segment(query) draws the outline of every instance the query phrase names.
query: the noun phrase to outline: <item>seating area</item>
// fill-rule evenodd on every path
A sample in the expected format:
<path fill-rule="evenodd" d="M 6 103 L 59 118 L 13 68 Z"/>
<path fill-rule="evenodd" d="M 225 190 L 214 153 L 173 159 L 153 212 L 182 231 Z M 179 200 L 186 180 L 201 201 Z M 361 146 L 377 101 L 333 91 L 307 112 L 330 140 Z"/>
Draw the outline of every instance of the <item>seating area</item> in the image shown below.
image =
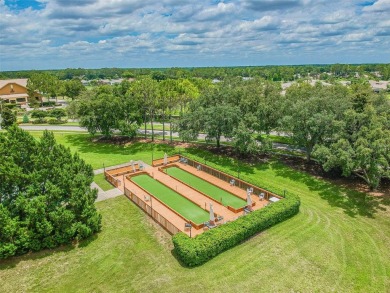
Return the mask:
<path fill-rule="evenodd" d="M 259 200 L 262 201 L 264 200 L 265 196 L 265 194 L 264 193 L 260 193 L 259 196 Z"/>
<path fill-rule="evenodd" d="M 216 227 L 218 226 L 214 223 L 212 223 L 209 221 L 204 223 L 204 227 L 207 229 L 211 229 Z"/>
<path fill-rule="evenodd" d="M 184 164 L 188 164 L 188 159 L 181 157 L 183 158 L 180 158 L 179 162 Z"/>
<path fill-rule="evenodd" d="M 251 212 L 253 212 L 247 207 L 246 206 L 243 210 L 245 214 L 247 214 Z"/>

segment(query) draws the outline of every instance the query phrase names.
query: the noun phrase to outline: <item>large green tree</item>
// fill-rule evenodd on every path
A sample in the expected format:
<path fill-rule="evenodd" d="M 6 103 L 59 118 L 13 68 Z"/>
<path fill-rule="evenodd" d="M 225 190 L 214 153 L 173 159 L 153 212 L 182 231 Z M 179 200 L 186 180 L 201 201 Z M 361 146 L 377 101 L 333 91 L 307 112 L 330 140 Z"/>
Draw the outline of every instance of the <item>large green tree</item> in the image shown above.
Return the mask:
<path fill-rule="evenodd" d="M 154 132 L 153 121 L 156 111 L 158 107 L 158 99 L 160 94 L 159 85 L 157 81 L 148 76 L 137 80 L 133 83 L 128 92 L 128 96 L 136 100 L 141 102 L 140 106 L 144 113 L 145 138 L 146 140 L 147 128 L 147 114 L 148 112 L 148 117 L 151 123 L 152 133 L 152 140 L 154 140 Z"/>
<path fill-rule="evenodd" d="M 83 85 L 79 79 L 71 79 L 73 80 L 68 80 L 63 82 L 64 90 L 63 94 L 69 97 L 73 100 L 80 95 L 80 93 L 86 90 L 85 86 Z"/>
<path fill-rule="evenodd" d="M 93 180 L 93 171 L 91 166 L 86 164 L 77 154 L 73 155 L 70 150 L 56 143 L 52 133 L 45 132 L 39 142 L 29 134 L 15 126 L 8 129 L 7 133 L 0 133 L 0 188 L 0 259 L 14 255 L 56 246 L 85 238 L 100 230 L 101 224 L 101 217 L 97 212 L 94 205 L 97 195 L 97 190 L 89 188 Z"/>
<path fill-rule="evenodd" d="M 13 125 L 17 120 L 16 115 L 10 108 L 6 107 L 4 107 L 0 113 L 1 115 L 1 127 L 6 129 Z"/>
<path fill-rule="evenodd" d="M 92 91 L 87 91 L 82 94 L 77 102 L 77 114 L 80 119 L 80 125 L 87 128 L 91 134 L 95 134 L 101 132 L 104 136 L 109 137 L 115 132 L 119 132 L 124 135 L 131 137 L 135 137 L 142 118 L 142 106 L 140 100 L 130 95 L 124 95 L 118 96 L 111 86 L 101 86 Z"/>
<path fill-rule="evenodd" d="M 328 88 L 319 84 L 312 86 L 306 83 L 290 86 L 286 93 L 286 101 L 284 105 L 283 128 L 291 133 L 293 141 L 297 145 L 305 147 L 307 160 L 310 161 L 313 150 L 315 146 L 322 143 L 331 137 L 340 130 L 340 125 L 339 121 L 344 110 L 349 107 L 348 100 L 348 94 L 346 89 L 340 86 Z"/>
<path fill-rule="evenodd" d="M 334 168 L 341 168 L 343 176 L 349 176 L 353 174 L 363 179 L 371 189 L 377 188 L 380 183 L 382 177 L 386 177 L 390 178 L 390 131 L 387 119 L 390 119 L 384 115 L 378 115 L 372 106 L 368 105 L 362 113 L 351 109 L 345 112 L 344 126 L 337 139 L 332 143 L 319 145 L 314 152 L 315 155 L 322 164 L 325 170 L 328 171 Z"/>

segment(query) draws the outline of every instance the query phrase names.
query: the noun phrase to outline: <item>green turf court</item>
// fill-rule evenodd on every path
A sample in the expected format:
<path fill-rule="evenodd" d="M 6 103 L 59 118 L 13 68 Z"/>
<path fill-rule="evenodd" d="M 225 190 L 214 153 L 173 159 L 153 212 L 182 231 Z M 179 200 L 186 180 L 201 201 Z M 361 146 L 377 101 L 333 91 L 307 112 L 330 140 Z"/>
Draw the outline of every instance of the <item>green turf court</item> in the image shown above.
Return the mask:
<path fill-rule="evenodd" d="M 132 181 L 140 186 L 149 193 L 154 196 L 181 215 L 187 219 L 192 221 L 196 224 L 200 224 L 205 222 L 209 220 L 209 213 L 201 208 L 197 205 L 187 199 L 158 181 L 152 178 L 148 175 L 140 175 L 132 177 Z"/>
<path fill-rule="evenodd" d="M 232 207 L 237 209 L 242 207 L 246 205 L 246 201 L 208 182 L 188 172 L 177 167 L 170 167 L 166 169 L 168 174 L 173 177 L 187 184 L 193 188 L 200 191 L 214 199 L 218 201 L 222 200 L 223 205 Z"/>

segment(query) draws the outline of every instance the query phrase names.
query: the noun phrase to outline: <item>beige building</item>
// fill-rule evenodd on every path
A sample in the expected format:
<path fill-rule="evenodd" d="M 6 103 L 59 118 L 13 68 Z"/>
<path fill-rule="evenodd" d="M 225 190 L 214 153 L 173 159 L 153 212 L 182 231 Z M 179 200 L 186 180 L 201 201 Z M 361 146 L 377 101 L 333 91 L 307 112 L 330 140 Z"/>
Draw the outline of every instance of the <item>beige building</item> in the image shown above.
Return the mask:
<path fill-rule="evenodd" d="M 10 79 L 8 80 L 0 80 L 0 99 L 6 103 L 13 103 L 22 105 L 27 104 L 28 100 L 27 79 Z M 42 95 L 38 93 L 34 93 L 34 97 L 37 101 L 41 101 Z"/>

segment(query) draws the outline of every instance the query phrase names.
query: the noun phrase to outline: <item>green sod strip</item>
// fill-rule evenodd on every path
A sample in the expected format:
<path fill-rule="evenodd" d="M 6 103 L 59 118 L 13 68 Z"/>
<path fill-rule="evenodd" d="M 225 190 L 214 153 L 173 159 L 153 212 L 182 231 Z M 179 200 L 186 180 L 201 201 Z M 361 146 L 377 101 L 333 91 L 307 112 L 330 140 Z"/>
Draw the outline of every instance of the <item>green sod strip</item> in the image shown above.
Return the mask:
<path fill-rule="evenodd" d="M 139 185 L 145 190 L 154 196 L 181 215 L 187 219 L 192 221 L 197 224 L 200 224 L 209 220 L 209 213 L 176 192 L 167 187 L 163 184 L 155 180 L 147 175 L 140 175 L 132 177 L 132 181 Z"/>
<path fill-rule="evenodd" d="M 246 205 L 246 201 L 208 182 L 192 174 L 177 167 L 171 167 L 166 169 L 168 174 L 173 177 L 181 181 L 211 197 L 218 201 L 222 201 L 223 205 L 228 206 L 235 208 L 240 208 Z"/>

